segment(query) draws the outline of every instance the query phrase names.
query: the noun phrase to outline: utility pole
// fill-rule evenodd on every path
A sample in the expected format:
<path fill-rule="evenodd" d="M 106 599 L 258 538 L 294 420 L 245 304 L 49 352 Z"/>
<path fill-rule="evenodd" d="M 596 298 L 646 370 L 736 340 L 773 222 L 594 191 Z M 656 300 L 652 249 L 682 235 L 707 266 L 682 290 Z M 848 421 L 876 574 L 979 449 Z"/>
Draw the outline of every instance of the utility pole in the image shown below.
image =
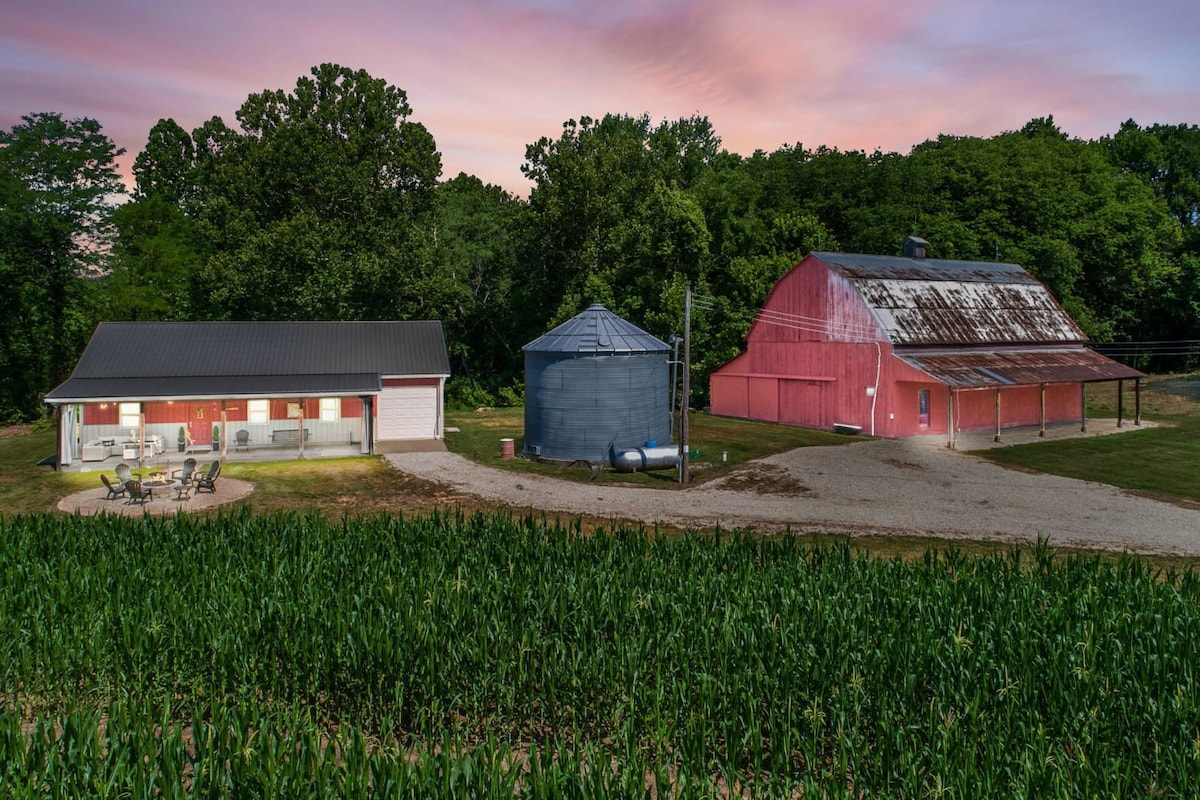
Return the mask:
<path fill-rule="evenodd" d="M 673 349 L 670 370 L 671 391 L 669 412 L 670 428 L 671 437 L 674 438 L 675 430 L 675 418 L 676 398 L 678 387 L 677 373 L 678 373 L 679 360 L 678 353 L 681 337 L 676 334 L 671 334 L 670 341 Z"/>
<path fill-rule="evenodd" d="M 686 289 L 685 306 L 684 337 L 684 357 L 680 419 L 680 438 L 679 442 L 680 456 L 680 481 L 685 487 L 689 482 L 689 467 L 688 463 L 689 447 L 689 435 L 688 412 L 690 396 L 690 324 L 692 297 L 690 286 Z"/>

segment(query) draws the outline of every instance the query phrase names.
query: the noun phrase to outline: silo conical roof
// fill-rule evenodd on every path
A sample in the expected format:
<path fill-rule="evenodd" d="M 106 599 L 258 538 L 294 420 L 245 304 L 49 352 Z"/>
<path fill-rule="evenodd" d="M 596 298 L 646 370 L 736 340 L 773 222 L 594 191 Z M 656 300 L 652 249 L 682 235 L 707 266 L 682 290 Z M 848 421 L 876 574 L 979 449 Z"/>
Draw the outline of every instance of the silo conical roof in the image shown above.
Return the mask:
<path fill-rule="evenodd" d="M 669 352 L 670 348 L 666 343 L 613 313 L 601 304 L 593 304 L 579 314 L 524 346 L 523 350 L 529 352 L 562 353 L 636 353 Z"/>

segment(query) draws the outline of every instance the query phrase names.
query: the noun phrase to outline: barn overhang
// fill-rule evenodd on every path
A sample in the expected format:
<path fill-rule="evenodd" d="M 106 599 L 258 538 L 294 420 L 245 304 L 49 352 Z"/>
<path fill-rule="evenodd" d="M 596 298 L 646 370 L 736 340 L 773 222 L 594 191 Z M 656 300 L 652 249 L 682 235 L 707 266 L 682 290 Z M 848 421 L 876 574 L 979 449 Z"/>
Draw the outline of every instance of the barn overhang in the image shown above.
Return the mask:
<path fill-rule="evenodd" d="M 897 358 L 953 389 L 1001 388 L 1007 386 L 1098 382 L 1142 378 L 1144 373 L 1082 347 L 978 351 L 894 352 Z"/>

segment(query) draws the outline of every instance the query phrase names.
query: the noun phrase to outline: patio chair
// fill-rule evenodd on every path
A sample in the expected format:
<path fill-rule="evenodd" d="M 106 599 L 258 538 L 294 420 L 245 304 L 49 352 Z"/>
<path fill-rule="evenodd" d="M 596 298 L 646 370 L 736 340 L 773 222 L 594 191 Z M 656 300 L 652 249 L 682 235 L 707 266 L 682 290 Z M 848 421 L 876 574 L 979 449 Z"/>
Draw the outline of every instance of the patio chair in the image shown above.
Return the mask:
<path fill-rule="evenodd" d="M 131 480 L 140 479 L 141 475 L 132 473 L 129 465 L 125 463 L 118 463 L 115 468 L 119 481 L 123 484 L 127 483 Z"/>
<path fill-rule="evenodd" d="M 107 475 L 101 474 L 100 479 L 107 491 L 105 498 L 107 500 L 114 500 L 126 495 L 126 488 L 124 484 L 119 482 L 114 483 L 110 481 Z"/>
<path fill-rule="evenodd" d="M 205 491 L 215 494 L 215 483 L 219 475 L 222 463 L 218 460 L 214 460 L 207 471 L 199 473 L 195 480 L 195 492 L 198 494 Z"/>
<path fill-rule="evenodd" d="M 125 489 L 129 496 L 125 504 L 139 504 L 144 506 L 147 499 L 153 500 L 152 492 L 152 488 L 148 487 L 144 487 L 140 480 L 134 479 L 125 482 Z"/>
<path fill-rule="evenodd" d="M 184 486 L 194 481 L 197 462 L 195 458 L 189 457 L 184 460 L 181 469 L 172 471 L 172 477 L 178 478 Z"/>
<path fill-rule="evenodd" d="M 235 434 L 235 450 L 248 449 L 249 442 L 250 438 L 249 431 L 244 429 L 239 429 Z"/>

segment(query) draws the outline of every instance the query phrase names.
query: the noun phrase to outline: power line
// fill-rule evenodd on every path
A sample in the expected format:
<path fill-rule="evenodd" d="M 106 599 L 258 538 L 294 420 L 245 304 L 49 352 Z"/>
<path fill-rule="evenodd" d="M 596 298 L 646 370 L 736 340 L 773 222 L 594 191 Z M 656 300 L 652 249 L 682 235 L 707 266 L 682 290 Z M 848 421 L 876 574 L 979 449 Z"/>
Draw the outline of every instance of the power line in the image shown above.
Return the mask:
<path fill-rule="evenodd" d="M 752 309 L 744 306 L 733 309 L 740 311 L 754 311 L 755 315 L 754 321 L 766 324 L 804 332 L 823 334 L 829 336 L 840 335 L 857 342 L 876 342 L 884 340 L 876 327 L 849 322 L 835 323 L 828 319 L 789 313 L 764 308 Z M 721 310 L 717 307 L 718 297 L 692 295 L 692 307 L 712 311 Z"/>

